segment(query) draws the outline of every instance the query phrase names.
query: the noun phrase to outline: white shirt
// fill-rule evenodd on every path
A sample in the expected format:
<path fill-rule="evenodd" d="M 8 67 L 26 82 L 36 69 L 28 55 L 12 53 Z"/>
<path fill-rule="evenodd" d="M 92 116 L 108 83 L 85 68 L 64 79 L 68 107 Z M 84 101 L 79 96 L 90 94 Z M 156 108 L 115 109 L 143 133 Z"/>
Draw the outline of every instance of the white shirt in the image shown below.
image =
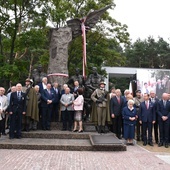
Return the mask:
<path fill-rule="evenodd" d="M 43 83 L 42 82 L 43 89 L 47 89 L 47 85 Z"/>

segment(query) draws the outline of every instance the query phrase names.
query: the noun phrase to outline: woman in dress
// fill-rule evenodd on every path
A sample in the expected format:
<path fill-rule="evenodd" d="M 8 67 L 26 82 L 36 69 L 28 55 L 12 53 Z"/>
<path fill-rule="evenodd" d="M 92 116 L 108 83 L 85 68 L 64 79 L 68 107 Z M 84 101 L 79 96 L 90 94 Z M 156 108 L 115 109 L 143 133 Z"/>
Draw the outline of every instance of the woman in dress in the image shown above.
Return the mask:
<path fill-rule="evenodd" d="M 74 100 L 73 104 L 74 108 L 74 127 L 73 132 L 77 132 L 78 131 L 79 133 L 83 132 L 82 121 L 83 108 L 84 102 L 83 92 L 83 88 L 78 88 L 77 93 L 78 93 L 78 97 Z M 77 130 L 77 127 L 79 123 L 79 130 Z"/>
<path fill-rule="evenodd" d="M 124 137 L 127 143 L 127 145 L 133 145 L 133 141 L 135 133 L 135 127 L 137 116 L 136 108 L 134 108 L 134 101 L 130 99 L 129 101 L 128 99 L 127 105 L 128 106 L 124 107 L 122 112 L 124 127 Z"/>

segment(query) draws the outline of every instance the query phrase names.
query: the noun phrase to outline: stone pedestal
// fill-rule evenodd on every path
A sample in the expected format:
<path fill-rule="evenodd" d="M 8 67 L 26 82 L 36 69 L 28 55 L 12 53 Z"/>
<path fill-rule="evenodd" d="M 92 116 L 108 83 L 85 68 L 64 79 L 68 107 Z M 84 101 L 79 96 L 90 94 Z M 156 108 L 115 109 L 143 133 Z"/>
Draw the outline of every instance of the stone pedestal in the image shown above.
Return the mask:
<path fill-rule="evenodd" d="M 50 40 L 50 56 L 48 68 L 47 72 L 49 81 L 52 83 L 55 81 L 56 81 L 61 85 L 63 85 L 66 81 L 67 83 L 68 75 L 68 46 L 72 39 L 72 33 L 71 28 L 67 27 L 63 27 L 65 28 L 53 29 L 51 29 Z"/>

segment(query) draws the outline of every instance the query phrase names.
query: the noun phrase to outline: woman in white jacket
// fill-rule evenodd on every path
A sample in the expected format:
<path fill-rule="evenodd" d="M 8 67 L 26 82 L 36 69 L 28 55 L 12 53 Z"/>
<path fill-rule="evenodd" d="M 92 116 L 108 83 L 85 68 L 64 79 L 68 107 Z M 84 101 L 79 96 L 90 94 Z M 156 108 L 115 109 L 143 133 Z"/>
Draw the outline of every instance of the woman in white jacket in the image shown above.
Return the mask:
<path fill-rule="evenodd" d="M 78 88 L 77 93 L 78 91 L 78 97 L 74 100 L 73 104 L 74 108 L 74 127 L 73 132 L 77 132 L 78 131 L 79 133 L 83 132 L 82 119 L 83 110 L 84 102 L 83 92 L 83 88 Z M 79 124 L 79 130 L 77 130 L 78 122 Z"/>

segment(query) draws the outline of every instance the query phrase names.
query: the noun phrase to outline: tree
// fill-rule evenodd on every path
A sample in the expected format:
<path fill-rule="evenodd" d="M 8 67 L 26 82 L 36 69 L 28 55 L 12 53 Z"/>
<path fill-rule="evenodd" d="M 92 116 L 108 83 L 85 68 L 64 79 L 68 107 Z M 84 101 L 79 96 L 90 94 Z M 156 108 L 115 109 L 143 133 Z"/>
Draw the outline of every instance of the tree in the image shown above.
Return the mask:
<path fill-rule="evenodd" d="M 156 41 L 151 37 L 146 38 L 148 39 L 143 40 L 143 41 L 139 39 L 135 42 L 129 46 L 125 49 L 125 55 L 127 59 L 127 61 L 126 66 L 130 67 L 149 68 L 165 68 L 169 69 L 170 67 L 170 47 L 168 43 L 160 37 L 159 36 L 158 41 Z"/>
<path fill-rule="evenodd" d="M 43 11 L 42 5 L 45 4 L 45 1 L 37 0 L 39 1 L 35 0 L 30 1 L 26 0 L 24 1 L 16 0 L 4 1 L 4 0 L 0 2 L 0 13 L 1 17 L 0 26 L 0 48 L 1 62 L 2 60 L 0 71 L 1 75 L 1 79 L 3 77 L 5 85 L 9 85 L 9 81 L 17 81 L 18 78 L 19 82 L 21 77 L 20 75 L 28 76 L 28 71 L 26 70 L 29 70 L 27 66 L 30 63 L 24 57 L 29 55 L 29 50 L 31 50 L 27 47 L 31 45 L 28 42 L 28 38 L 26 42 L 25 40 L 24 42 L 24 33 L 26 35 L 31 29 L 33 26 L 36 30 L 42 28 L 45 24 L 46 20 L 46 16 Z M 32 45 L 34 44 L 35 47 L 35 40 Z M 39 36 L 38 39 L 40 40 Z M 21 45 L 22 40 L 23 42 Z M 41 18 L 41 23 L 40 21 Z"/>
<path fill-rule="evenodd" d="M 15 83 L 24 79 L 30 75 L 32 67 L 34 67 L 40 62 L 44 67 L 44 71 L 46 71 L 49 56 L 48 52 L 49 44 L 48 39 L 49 27 L 46 25 L 52 25 L 57 28 L 66 26 L 66 20 L 73 18 L 81 18 L 87 15 L 88 11 L 99 9 L 111 3 L 113 4 L 113 10 L 115 5 L 112 0 L 69 0 L 30 0 L 32 1 L 24 0 L 25 1 L 17 0 L 11 0 L 7 1 L 3 0 L 0 3 L 0 59 L 0 79 L 4 81 L 0 83 L 5 86 L 9 86 L 9 82 Z M 100 72 L 103 64 L 110 66 L 119 65 L 124 65 L 125 58 L 121 48 L 120 43 L 127 44 L 129 43 L 129 35 L 127 31 L 127 26 L 122 24 L 111 17 L 110 17 L 107 10 L 102 16 L 96 27 L 89 31 L 87 35 L 87 60 L 88 66 L 87 71 L 90 71 L 91 66 L 97 66 Z M 81 36 L 76 39 L 74 39 L 70 45 L 69 54 L 69 60 L 68 64 L 71 75 L 75 66 L 82 67 L 82 43 Z"/>

